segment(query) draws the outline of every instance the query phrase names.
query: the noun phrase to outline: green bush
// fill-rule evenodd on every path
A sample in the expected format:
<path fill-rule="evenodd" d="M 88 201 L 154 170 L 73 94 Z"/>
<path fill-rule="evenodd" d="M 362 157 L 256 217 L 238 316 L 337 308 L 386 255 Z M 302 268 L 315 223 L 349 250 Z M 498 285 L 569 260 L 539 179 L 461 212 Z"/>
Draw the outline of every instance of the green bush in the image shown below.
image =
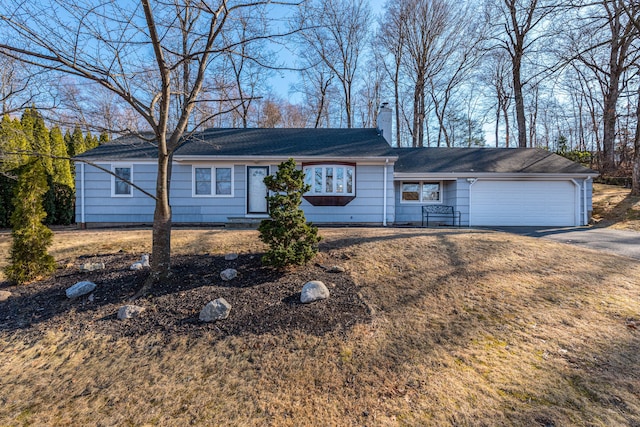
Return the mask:
<path fill-rule="evenodd" d="M 19 284 L 23 284 L 44 275 L 51 273 L 55 268 L 55 260 L 46 250 L 52 244 L 53 232 L 42 223 L 47 215 L 43 207 L 43 197 L 47 190 L 47 177 L 41 161 L 34 160 L 24 166 L 17 183 L 14 201 L 14 210 L 11 216 L 12 234 L 13 239 L 10 254 L 9 264 L 5 269 L 5 273 L 9 281 Z"/>
<path fill-rule="evenodd" d="M 270 247 L 262 259 L 263 264 L 274 267 L 279 268 L 291 265 L 301 265 L 306 263 L 316 255 L 318 243 L 321 239 L 315 226 L 306 222 L 305 214 L 300 208 L 303 193 L 309 190 L 310 186 L 304 183 L 304 174 L 302 170 L 297 170 L 293 158 L 280 164 L 277 173 L 266 177 L 264 181 L 271 194 L 267 199 L 271 219 L 262 221 L 258 229 L 260 233 L 260 239 Z"/>

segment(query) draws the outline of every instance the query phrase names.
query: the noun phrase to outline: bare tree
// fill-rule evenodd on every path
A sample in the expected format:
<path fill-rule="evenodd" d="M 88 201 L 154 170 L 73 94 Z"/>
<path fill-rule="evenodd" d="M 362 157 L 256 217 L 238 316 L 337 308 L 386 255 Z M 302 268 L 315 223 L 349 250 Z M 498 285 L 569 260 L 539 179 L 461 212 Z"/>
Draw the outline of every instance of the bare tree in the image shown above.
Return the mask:
<path fill-rule="evenodd" d="M 551 19 L 553 14 L 562 6 L 562 2 L 547 0 L 490 0 L 489 5 L 488 16 L 495 25 L 496 31 L 494 37 L 498 46 L 508 52 L 511 62 L 511 74 L 518 132 L 518 147 L 527 147 L 527 129 L 524 94 L 523 89 L 527 82 L 523 75 L 524 60 L 527 54 L 534 49 L 534 45 L 550 35 L 548 28 L 543 28 L 545 22 Z"/>
<path fill-rule="evenodd" d="M 306 29 L 300 33 L 301 37 L 301 49 L 309 49 L 313 52 L 315 61 L 324 63 L 341 85 L 346 125 L 347 129 L 353 127 L 353 103 L 354 87 L 359 63 L 362 52 L 366 45 L 368 32 L 371 21 L 371 12 L 368 3 L 363 0 L 317 0 L 308 4 L 299 17 L 301 23 Z"/>
<path fill-rule="evenodd" d="M 171 236 L 172 220 L 169 196 L 172 156 L 184 136 L 197 127 L 198 123 L 190 123 L 191 115 L 200 99 L 206 73 L 213 57 L 236 46 L 225 45 L 222 36 L 232 18 L 242 11 L 248 11 L 268 1 L 241 2 L 176 0 L 164 1 L 143 0 L 139 3 L 89 1 L 78 3 L 61 0 L 46 0 L 35 2 L 25 2 L 18 0 L 5 0 L 0 5 L 1 35 L 0 52 L 7 56 L 46 70 L 54 70 L 98 83 L 123 99 L 143 118 L 153 133 L 152 143 L 156 145 L 158 154 L 153 233 L 152 272 L 142 291 L 146 292 L 156 281 L 170 273 Z M 192 15 L 195 20 L 189 26 L 181 25 L 175 16 L 184 14 L 187 9 L 198 12 Z M 182 105 L 174 123 L 171 119 L 172 106 L 177 102 L 177 94 L 181 94 Z M 185 66 L 189 67 L 188 79 L 176 80 L 176 70 L 185 70 Z M 188 40 L 178 51 L 173 44 L 175 40 Z"/>
<path fill-rule="evenodd" d="M 412 146 L 420 147 L 424 145 L 424 133 L 427 121 L 427 102 L 426 98 L 427 84 L 433 77 L 441 72 L 445 66 L 447 58 L 454 48 L 450 42 L 448 30 L 452 12 L 451 6 L 447 0 L 401 0 L 401 10 L 406 10 L 400 14 L 408 19 L 403 24 L 404 35 L 402 39 L 404 44 L 404 53 L 402 57 L 403 67 L 412 84 L 413 97 L 412 102 L 413 107 L 411 128 L 412 138 Z"/>

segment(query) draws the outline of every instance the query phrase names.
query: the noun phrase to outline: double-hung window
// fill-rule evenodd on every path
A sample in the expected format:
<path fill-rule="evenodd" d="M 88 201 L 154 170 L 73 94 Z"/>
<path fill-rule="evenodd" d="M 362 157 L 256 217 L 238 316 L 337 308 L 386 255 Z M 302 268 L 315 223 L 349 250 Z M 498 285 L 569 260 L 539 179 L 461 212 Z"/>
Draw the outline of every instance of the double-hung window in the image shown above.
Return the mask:
<path fill-rule="evenodd" d="M 112 197 L 132 197 L 133 194 L 132 189 L 131 182 L 133 182 L 133 170 L 132 165 L 113 164 L 111 168 L 113 174 L 111 177 L 111 191 Z"/>
<path fill-rule="evenodd" d="M 305 183 L 311 186 L 311 190 L 305 194 L 308 196 L 355 196 L 355 167 L 350 165 L 328 165 L 310 165 L 304 167 L 305 179 Z"/>
<path fill-rule="evenodd" d="M 401 187 L 401 201 L 410 203 L 412 202 L 421 203 L 438 203 L 442 202 L 441 195 L 441 182 L 423 181 L 415 181 L 411 182 L 402 182 Z"/>
<path fill-rule="evenodd" d="M 193 197 L 210 197 L 214 196 L 229 197 L 233 196 L 233 168 L 229 166 L 193 166 Z"/>

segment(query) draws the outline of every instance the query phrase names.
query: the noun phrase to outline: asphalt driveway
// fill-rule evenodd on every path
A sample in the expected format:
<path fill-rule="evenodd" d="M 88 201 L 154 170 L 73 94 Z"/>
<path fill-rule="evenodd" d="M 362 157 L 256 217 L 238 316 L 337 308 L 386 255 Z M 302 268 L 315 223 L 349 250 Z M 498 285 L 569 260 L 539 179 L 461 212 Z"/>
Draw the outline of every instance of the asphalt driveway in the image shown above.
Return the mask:
<path fill-rule="evenodd" d="M 576 245 L 629 257 L 640 260 L 640 232 L 635 231 L 603 228 L 581 227 L 566 227 L 560 228 L 538 227 L 496 227 L 490 229 L 527 236 L 544 238 L 564 243 Z"/>

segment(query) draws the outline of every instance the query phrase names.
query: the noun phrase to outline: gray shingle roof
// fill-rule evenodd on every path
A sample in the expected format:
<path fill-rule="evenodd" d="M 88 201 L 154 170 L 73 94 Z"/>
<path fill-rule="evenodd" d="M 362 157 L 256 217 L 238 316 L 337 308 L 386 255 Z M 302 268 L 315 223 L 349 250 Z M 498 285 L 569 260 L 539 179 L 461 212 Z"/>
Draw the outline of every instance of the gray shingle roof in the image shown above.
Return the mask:
<path fill-rule="evenodd" d="M 175 158 L 197 156 L 256 157 L 332 157 L 336 158 L 347 157 L 394 157 L 393 151 L 376 129 L 289 129 L 211 129 L 196 133 L 178 148 L 174 154 Z M 155 146 L 135 136 L 121 137 L 77 157 L 80 158 L 119 160 L 146 158 L 155 158 L 157 154 Z"/>
<path fill-rule="evenodd" d="M 548 174 L 597 174 L 597 173 L 574 162 L 556 154 L 542 149 L 518 148 L 509 149 L 499 148 L 446 148 L 405 148 L 393 149 L 399 157 L 394 167 L 395 172 L 400 173 L 498 173 Z"/>
<path fill-rule="evenodd" d="M 395 173 L 472 173 L 595 174 L 597 173 L 556 154 L 540 149 L 445 148 L 391 148 L 376 129 L 304 129 L 209 129 L 195 134 L 176 150 L 175 157 L 221 156 L 226 157 L 286 157 L 363 158 L 371 157 L 392 158 L 399 157 L 394 167 Z M 146 133 L 139 136 L 122 137 L 77 156 L 81 159 L 112 161 L 142 159 L 153 159 L 157 157 L 157 148 L 152 142 L 152 133 Z"/>

